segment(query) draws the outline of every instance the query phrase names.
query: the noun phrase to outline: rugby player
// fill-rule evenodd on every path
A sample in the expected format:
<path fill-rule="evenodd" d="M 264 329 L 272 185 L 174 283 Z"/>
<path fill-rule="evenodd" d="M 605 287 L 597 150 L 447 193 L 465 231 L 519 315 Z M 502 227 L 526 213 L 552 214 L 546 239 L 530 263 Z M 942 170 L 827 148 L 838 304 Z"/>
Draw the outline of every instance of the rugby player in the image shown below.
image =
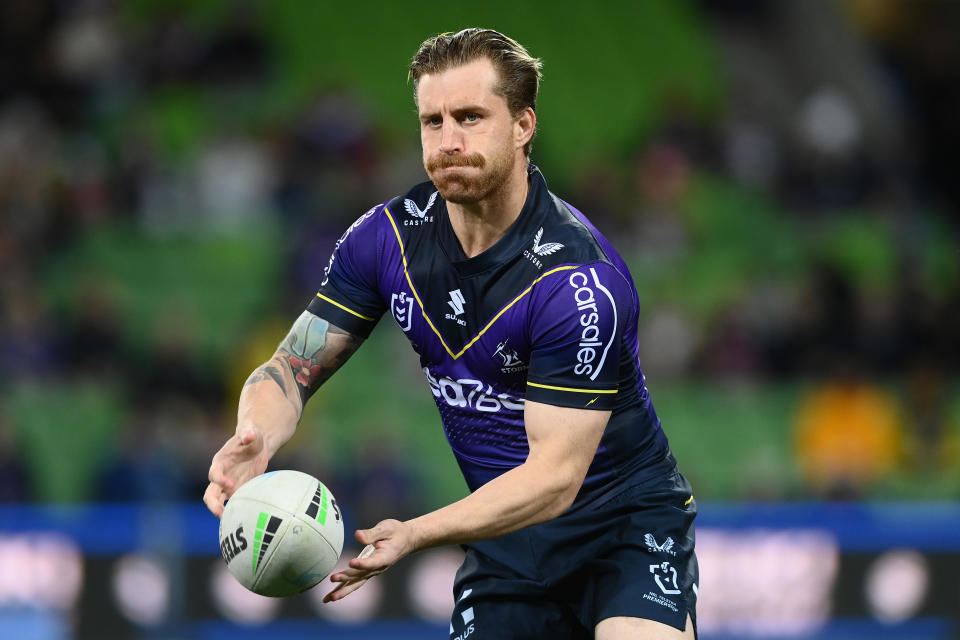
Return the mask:
<path fill-rule="evenodd" d="M 472 493 L 459 501 L 405 522 L 389 519 L 354 534 L 367 550 L 330 578 L 337 585 L 324 600 L 340 600 L 408 554 L 437 545 L 462 544 L 467 555 L 455 579 L 451 639 L 563 638 L 634 639 L 695 638 L 698 571 L 694 548 L 695 500 L 669 449 L 638 363 L 638 296 L 625 262 L 582 213 L 550 192 L 542 174 L 529 160 L 541 63 L 515 41 L 493 30 L 468 29 L 425 40 L 410 65 L 428 181 L 364 213 L 339 239 L 315 296 L 271 359 L 252 373 L 241 394 L 236 432 L 213 458 L 204 500 L 213 513 L 221 516 L 225 500 L 244 482 L 266 470 L 269 459 L 293 434 L 305 402 L 356 350 L 388 309 L 418 355 L 446 435 Z"/>

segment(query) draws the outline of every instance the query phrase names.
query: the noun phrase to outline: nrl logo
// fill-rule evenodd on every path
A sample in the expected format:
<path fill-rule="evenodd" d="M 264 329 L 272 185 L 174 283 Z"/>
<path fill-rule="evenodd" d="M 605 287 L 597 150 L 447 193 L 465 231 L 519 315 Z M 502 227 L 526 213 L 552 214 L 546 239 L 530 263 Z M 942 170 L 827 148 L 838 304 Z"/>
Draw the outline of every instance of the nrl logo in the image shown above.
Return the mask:
<path fill-rule="evenodd" d="M 413 297 L 406 294 L 406 292 L 392 293 L 391 306 L 392 312 L 398 324 L 403 331 L 407 332 L 411 329 L 413 310 Z"/>
<path fill-rule="evenodd" d="M 663 544 L 661 545 L 657 543 L 655 537 L 650 533 L 646 533 L 644 537 L 644 541 L 647 546 L 649 551 L 653 553 L 662 552 L 676 557 L 676 553 L 673 549 L 675 542 L 672 537 L 667 537 Z"/>
<path fill-rule="evenodd" d="M 564 248 L 565 244 L 554 242 L 540 244 L 544 230 L 542 226 L 535 235 L 532 248 L 529 250 L 524 250 L 524 256 L 534 264 L 539 270 L 543 267 L 542 262 L 537 258 L 550 255 Z"/>
<path fill-rule="evenodd" d="M 434 216 L 427 216 L 427 212 L 431 209 L 438 195 L 438 191 L 434 191 L 430 196 L 425 207 L 421 210 L 415 201 L 408 198 L 404 200 L 404 208 L 413 219 L 404 220 L 404 226 L 418 226 L 434 220 Z"/>

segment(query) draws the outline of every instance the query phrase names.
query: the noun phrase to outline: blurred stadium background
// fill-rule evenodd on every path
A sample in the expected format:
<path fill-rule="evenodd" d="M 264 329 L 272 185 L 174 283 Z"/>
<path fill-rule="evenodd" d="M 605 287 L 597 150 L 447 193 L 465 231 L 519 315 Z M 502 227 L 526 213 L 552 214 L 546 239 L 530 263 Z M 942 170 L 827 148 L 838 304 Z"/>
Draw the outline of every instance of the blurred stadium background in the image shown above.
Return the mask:
<path fill-rule="evenodd" d="M 350 3 L 226 1 L 2 0 L 0 18 L 0 638 L 445 638 L 458 550 L 438 550 L 410 558 L 339 605 L 319 607 L 318 592 L 279 602 L 248 595 L 226 575 L 218 556 L 217 523 L 200 504 L 209 459 L 234 427 L 237 395 L 250 370 L 266 358 L 313 294 L 334 242 L 357 215 L 424 178 L 405 65 L 425 36 L 469 25 L 492 26 L 513 36 L 546 61 L 534 158 L 554 190 L 588 212 L 629 261 L 641 296 L 641 356 L 658 413 L 700 502 L 701 630 L 704 638 L 960 638 L 960 250 L 960 182 L 951 168 L 960 137 L 960 2 L 929 0 L 730 0 L 567 3 Z M 298 434 L 273 464 L 318 475 L 336 492 L 350 530 L 389 516 L 407 518 L 465 493 L 415 357 L 390 319 L 311 403 Z"/>

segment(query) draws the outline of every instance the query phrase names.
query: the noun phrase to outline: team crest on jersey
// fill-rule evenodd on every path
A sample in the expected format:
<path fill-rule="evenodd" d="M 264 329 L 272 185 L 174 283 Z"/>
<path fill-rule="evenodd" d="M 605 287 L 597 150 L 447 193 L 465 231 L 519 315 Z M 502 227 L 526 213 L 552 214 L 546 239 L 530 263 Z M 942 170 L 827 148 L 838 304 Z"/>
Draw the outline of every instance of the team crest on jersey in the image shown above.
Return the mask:
<path fill-rule="evenodd" d="M 527 365 L 520 358 L 517 352 L 508 346 L 508 338 L 499 343 L 493 354 L 493 358 L 499 356 L 502 361 L 501 373 L 513 373 L 527 369 Z"/>
<path fill-rule="evenodd" d="M 427 215 L 429 211 L 432 207 L 438 195 L 438 191 L 434 191 L 430 196 L 425 207 L 422 210 L 415 201 L 409 198 L 404 200 L 404 208 L 412 219 L 404 219 L 404 226 L 418 226 L 429 222 L 433 222 L 435 216 L 431 215 Z"/>
<path fill-rule="evenodd" d="M 412 326 L 413 304 L 414 299 L 405 292 L 392 294 L 391 305 L 391 310 L 399 326 L 404 332 L 408 332 Z"/>
<path fill-rule="evenodd" d="M 524 256 L 534 264 L 538 269 L 542 269 L 543 265 L 539 258 L 550 255 L 565 247 L 564 243 L 550 242 L 540 244 L 544 231 L 542 226 L 535 235 L 532 247 L 524 251 Z"/>

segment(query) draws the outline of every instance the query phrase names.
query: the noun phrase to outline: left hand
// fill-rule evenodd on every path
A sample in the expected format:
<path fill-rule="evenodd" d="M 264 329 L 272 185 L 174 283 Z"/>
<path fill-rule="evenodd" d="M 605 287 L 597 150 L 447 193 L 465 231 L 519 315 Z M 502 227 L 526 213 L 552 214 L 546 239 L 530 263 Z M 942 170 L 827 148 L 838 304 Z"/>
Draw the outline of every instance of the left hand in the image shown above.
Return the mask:
<path fill-rule="evenodd" d="M 324 603 L 342 599 L 359 588 L 369 579 L 382 573 L 402 558 L 415 550 L 411 528 L 408 524 L 395 520 L 384 520 L 369 530 L 358 530 L 355 534 L 356 539 L 367 546 L 358 557 L 350 561 L 347 569 L 329 576 L 331 581 L 339 584 L 322 598 Z"/>

